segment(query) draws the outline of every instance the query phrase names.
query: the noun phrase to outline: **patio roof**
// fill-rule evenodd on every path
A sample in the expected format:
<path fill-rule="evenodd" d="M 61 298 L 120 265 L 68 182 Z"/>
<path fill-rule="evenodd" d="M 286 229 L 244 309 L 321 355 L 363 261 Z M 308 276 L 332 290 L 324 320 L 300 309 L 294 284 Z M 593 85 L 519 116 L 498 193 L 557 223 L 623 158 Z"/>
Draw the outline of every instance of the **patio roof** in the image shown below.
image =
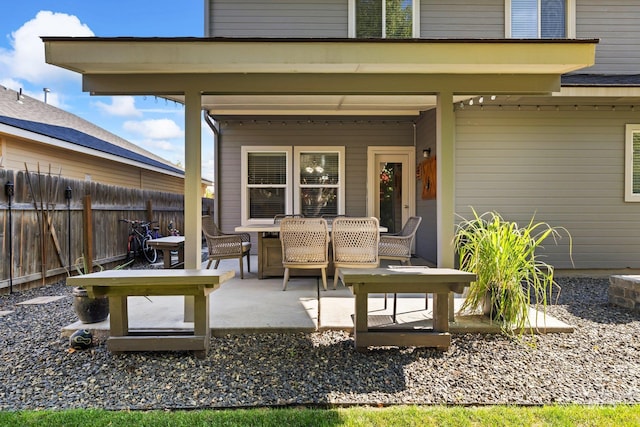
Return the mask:
<path fill-rule="evenodd" d="M 549 94 L 560 89 L 560 75 L 593 65 L 596 40 L 542 40 L 422 39 L 400 40 L 312 39 L 147 38 L 44 37 L 46 62 L 83 74 L 83 90 L 99 95 L 157 95 L 184 102 L 185 88 L 196 88 L 202 95 L 202 106 L 213 115 L 285 115 L 290 114 L 365 115 L 416 115 L 436 105 L 435 94 L 445 91 L 461 96 L 479 94 Z"/>

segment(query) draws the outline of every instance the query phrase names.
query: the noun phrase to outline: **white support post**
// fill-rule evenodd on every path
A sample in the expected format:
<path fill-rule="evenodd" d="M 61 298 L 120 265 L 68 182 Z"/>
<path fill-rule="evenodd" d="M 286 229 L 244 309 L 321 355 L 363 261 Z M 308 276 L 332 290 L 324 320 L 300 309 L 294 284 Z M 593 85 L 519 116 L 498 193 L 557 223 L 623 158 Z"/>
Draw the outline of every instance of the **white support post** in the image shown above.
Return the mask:
<path fill-rule="evenodd" d="M 453 94 L 449 92 L 442 92 L 437 95 L 437 112 L 436 117 L 437 129 L 436 133 L 437 191 L 437 252 L 438 256 L 437 266 L 441 268 L 453 268 L 455 251 L 453 243 L 454 235 L 455 193 L 455 116 L 453 102 Z M 454 305 L 453 294 L 449 296 L 449 320 L 454 321 Z"/>
<path fill-rule="evenodd" d="M 184 255 L 184 269 L 201 269 L 202 255 L 202 228 L 201 217 L 202 213 L 201 174 L 201 93 L 195 90 L 185 91 L 185 165 L 184 198 L 184 230 L 185 240 Z M 184 312 L 184 321 L 194 321 L 194 297 L 185 297 Z"/>

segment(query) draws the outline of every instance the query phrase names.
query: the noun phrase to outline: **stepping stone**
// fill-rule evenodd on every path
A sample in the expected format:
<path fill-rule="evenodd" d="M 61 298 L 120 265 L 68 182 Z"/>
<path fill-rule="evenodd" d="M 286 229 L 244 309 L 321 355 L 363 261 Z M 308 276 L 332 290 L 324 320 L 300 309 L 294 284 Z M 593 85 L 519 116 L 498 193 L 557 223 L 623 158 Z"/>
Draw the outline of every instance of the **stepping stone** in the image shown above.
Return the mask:
<path fill-rule="evenodd" d="M 42 296 L 18 303 L 16 304 L 19 305 L 27 305 L 44 304 L 55 301 L 66 297 L 64 296 Z"/>

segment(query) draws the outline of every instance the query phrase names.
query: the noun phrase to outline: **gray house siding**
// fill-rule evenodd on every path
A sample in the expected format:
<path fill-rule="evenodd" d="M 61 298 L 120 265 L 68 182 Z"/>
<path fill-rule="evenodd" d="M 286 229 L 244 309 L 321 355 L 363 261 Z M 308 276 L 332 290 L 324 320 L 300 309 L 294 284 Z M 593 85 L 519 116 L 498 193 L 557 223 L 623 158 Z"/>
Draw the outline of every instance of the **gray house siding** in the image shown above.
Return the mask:
<path fill-rule="evenodd" d="M 573 258 L 576 268 L 640 268 L 640 203 L 624 203 L 624 124 L 639 122 L 636 113 L 589 108 L 587 111 L 557 111 L 553 108 L 539 111 L 530 107 L 526 111 L 465 109 L 456 113 L 456 212 L 466 217 L 470 215 L 471 205 L 479 213 L 495 209 L 508 219 L 523 222 L 535 215 L 536 220 L 567 228 L 573 237 Z M 563 238 L 558 246 L 548 243 L 544 251 L 547 261 L 559 268 L 572 268 L 568 253 L 568 238 Z"/>
<path fill-rule="evenodd" d="M 596 38 L 601 39 L 596 49 L 596 65 L 580 72 L 626 74 L 637 74 L 640 61 L 640 27 L 638 23 L 640 19 L 640 2 L 636 0 L 577 0 L 576 9 L 576 34 L 578 38 Z"/>
<path fill-rule="evenodd" d="M 504 28 L 505 11 L 504 0 L 422 0 L 420 4 L 420 38 L 504 38 L 505 33 Z"/>
<path fill-rule="evenodd" d="M 264 119 L 236 121 L 221 119 L 219 190 L 218 202 L 222 207 L 220 215 L 220 225 L 223 231 L 231 231 L 240 224 L 241 194 L 240 172 L 241 168 L 241 146 L 344 146 L 347 166 L 345 173 L 346 186 L 345 211 L 350 216 L 366 216 L 367 146 L 414 146 L 413 123 L 408 120 L 397 121 L 389 119 L 363 118 L 351 119 L 321 118 L 309 120 L 305 118 L 300 120 L 292 119 Z"/>
<path fill-rule="evenodd" d="M 346 38 L 348 29 L 348 0 L 253 0 L 249 1 L 227 0 L 210 0 L 209 32 L 208 36 L 215 37 L 259 37 L 292 38 L 301 37 L 330 38 L 335 37 Z"/>

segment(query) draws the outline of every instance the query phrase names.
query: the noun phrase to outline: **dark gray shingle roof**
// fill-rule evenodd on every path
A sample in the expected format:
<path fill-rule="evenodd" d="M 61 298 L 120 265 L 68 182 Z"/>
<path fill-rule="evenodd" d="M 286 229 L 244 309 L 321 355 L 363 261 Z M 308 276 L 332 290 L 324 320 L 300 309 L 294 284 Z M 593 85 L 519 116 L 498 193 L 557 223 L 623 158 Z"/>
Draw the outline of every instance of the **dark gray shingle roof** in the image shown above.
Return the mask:
<path fill-rule="evenodd" d="M 4 116 L 0 116 L 0 123 L 46 136 L 78 145 L 84 147 L 115 155 L 124 158 L 176 173 L 185 174 L 182 170 L 176 167 L 172 167 L 168 165 L 129 150 L 76 130 L 71 128 L 42 123 L 18 119 Z"/>
<path fill-rule="evenodd" d="M 619 74 L 570 74 L 562 76 L 561 81 L 562 86 L 628 86 L 632 87 L 636 86 L 640 86 L 640 74 L 621 75 Z"/>

